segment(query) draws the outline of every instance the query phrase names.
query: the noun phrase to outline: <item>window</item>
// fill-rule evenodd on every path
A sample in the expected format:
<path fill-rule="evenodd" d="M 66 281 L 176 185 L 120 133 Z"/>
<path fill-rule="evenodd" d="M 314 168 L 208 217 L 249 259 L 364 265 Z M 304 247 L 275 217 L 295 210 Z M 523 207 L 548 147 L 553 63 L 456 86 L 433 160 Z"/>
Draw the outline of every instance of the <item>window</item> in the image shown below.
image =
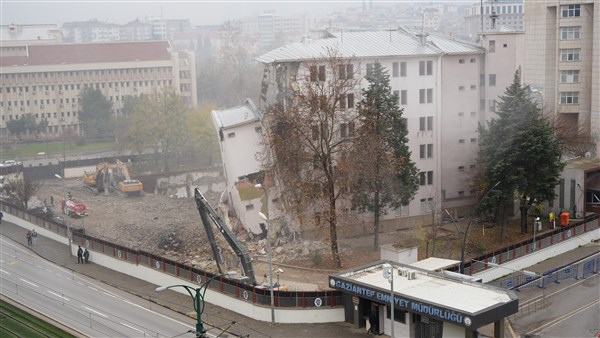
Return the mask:
<path fill-rule="evenodd" d="M 470 63 L 476 63 L 476 58 L 470 58 Z"/>
<path fill-rule="evenodd" d="M 460 91 L 464 91 L 465 89 L 465 87 L 463 86 L 459 86 L 458 90 Z"/>
<path fill-rule="evenodd" d="M 427 103 L 432 103 L 433 101 L 433 89 L 427 89 Z"/>
<path fill-rule="evenodd" d="M 464 171 L 465 169 L 465 167 L 463 166 L 459 166 L 458 169 L 460 171 Z"/>
<path fill-rule="evenodd" d="M 470 141 L 472 143 L 476 143 L 477 141 L 477 139 L 475 138 L 471 138 Z"/>
<path fill-rule="evenodd" d="M 463 139 L 459 139 L 459 144 L 464 144 L 465 142 L 465 140 Z"/>
<path fill-rule="evenodd" d="M 471 85 L 470 88 L 472 90 L 476 90 L 476 85 Z"/>
<path fill-rule="evenodd" d="M 427 174 L 427 184 L 429 185 L 433 185 L 433 171 L 428 171 Z"/>
<path fill-rule="evenodd" d="M 465 59 L 459 59 L 459 64 L 464 64 L 465 63 Z"/>
<path fill-rule="evenodd" d="M 354 95 L 353 93 L 349 93 L 348 95 L 347 93 L 347 108 L 354 108 Z"/>
<path fill-rule="evenodd" d="M 400 62 L 400 76 L 402 77 L 406 77 L 407 75 L 407 66 L 406 62 Z"/>
<path fill-rule="evenodd" d="M 580 4 L 575 4 L 571 5 L 562 5 L 561 8 L 561 16 L 562 18 L 573 17 L 580 17 L 581 13 L 580 6 Z"/>
<path fill-rule="evenodd" d="M 319 66 L 319 70 L 318 74 L 319 80 L 320 82 L 324 82 L 326 78 L 326 67 L 324 66 Z"/>
<path fill-rule="evenodd" d="M 316 66 L 312 65 L 314 66 L 309 66 L 310 77 L 310 81 L 313 82 L 317 82 L 318 78 L 318 70 L 317 66 Z"/>
<path fill-rule="evenodd" d="M 346 138 L 347 136 L 347 124 L 345 123 L 341 123 L 340 126 L 340 137 L 342 138 Z"/>
<path fill-rule="evenodd" d="M 422 144 L 424 145 L 420 145 L 420 157 L 421 159 L 428 158 L 432 158 L 433 156 L 433 144 Z"/>
<path fill-rule="evenodd" d="M 496 84 L 496 74 L 489 74 L 489 86 L 495 86 Z"/>
<path fill-rule="evenodd" d="M 394 77 L 398 77 L 399 75 L 399 63 L 397 62 L 393 62 L 393 67 L 392 76 Z"/>
<path fill-rule="evenodd" d="M 580 49 L 576 48 L 572 49 L 561 49 L 561 61 L 579 61 L 580 59 Z"/>
<path fill-rule="evenodd" d="M 426 117 L 420 117 L 419 121 L 420 123 L 420 129 L 418 130 L 422 131 L 425 131 L 427 126 L 426 123 Z"/>
<path fill-rule="evenodd" d="M 579 39 L 580 37 L 580 27 L 562 27 L 560 28 L 561 36 L 561 40 L 568 40 Z"/>
<path fill-rule="evenodd" d="M 400 103 L 400 94 L 399 90 L 395 90 L 394 89 L 393 94 L 396 98 L 397 102 Z"/>
<path fill-rule="evenodd" d="M 432 131 L 433 129 L 433 116 L 428 116 L 427 119 L 427 129 L 428 131 Z"/>
<path fill-rule="evenodd" d="M 432 210 L 433 210 L 433 198 L 429 198 L 427 199 L 421 199 L 420 202 L 420 207 L 422 212 L 428 212 Z"/>
<path fill-rule="evenodd" d="M 491 99 L 489 102 L 489 107 L 490 111 L 495 112 L 496 110 L 496 101 L 495 99 Z"/>
<path fill-rule="evenodd" d="M 579 70 L 563 70 L 562 72 L 561 70 L 561 75 L 560 79 L 561 83 L 578 83 L 579 81 Z"/>
<path fill-rule="evenodd" d="M 401 90 L 400 93 L 400 104 L 403 105 L 407 105 L 407 90 Z"/>
<path fill-rule="evenodd" d="M 419 92 L 419 103 L 424 104 L 426 99 L 426 89 L 420 89 Z"/>
<path fill-rule="evenodd" d="M 428 75 L 432 75 L 433 63 L 432 61 L 419 61 L 419 75 L 421 76 Z"/>
<path fill-rule="evenodd" d="M 463 117 L 464 116 L 464 112 L 459 112 L 458 115 L 459 117 Z"/>
<path fill-rule="evenodd" d="M 491 53 L 495 53 L 495 40 L 490 40 L 488 46 L 488 52 Z"/>
<path fill-rule="evenodd" d="M 340 95 L 339 100 L 339 105 L 340 109 L 346 109 L 346 95 Z"/>
<path fill-rule="evenodd" d="M 560 103 L 563 104 L 578 104 L 579 98 L 579 92 L 560 92 Z"/>
<path fill-rule="evenodd" d="M 319 127 L 317 125 L 313 125 L 312 128 L 312 140 L 315 141 L 319 139 Z"/>
<path fill-rule="evenodd" d="M 420 185 L 422 185 L 423 186 L 427 184 L 427 176 L 426 172 L 421 172 L 419 173 L 419 177 Z"/>
<path fill-rule="evenodd" d="M 366 65 L 366 76 L 372 76 L 373 74 L 373 72 L 375 64 L 371 63 L 370 63 Z"/>
<path fill-rule="evenodd" d="M 406 311 L 405 311 L 398 309 L 394 309 L 394 321 L 397 322 L 405 324 L 406 322 Z M 391 306 L 387 306 L 386 309 L 386 315 L 388 319 L 391 319 Z"/>
<path fill-rule="evenodd" d="M 338 75 L 339 79 L 343 80 L 348 79 L 352 79 L 353 77 L 353 64 L 349 64 L 345 65 L 339 65 L 338 70 Z"/>

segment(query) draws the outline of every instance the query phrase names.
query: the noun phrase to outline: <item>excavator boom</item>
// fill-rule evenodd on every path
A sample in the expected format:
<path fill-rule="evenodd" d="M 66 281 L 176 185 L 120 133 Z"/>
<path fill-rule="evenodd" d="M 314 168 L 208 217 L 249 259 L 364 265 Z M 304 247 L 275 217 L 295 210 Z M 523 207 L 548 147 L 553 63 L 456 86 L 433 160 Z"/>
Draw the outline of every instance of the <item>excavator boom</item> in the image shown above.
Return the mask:
<path fill-rule="evenodd" d="M 246 247 L 237 241 L 235 236 L 223 222 L 218 214 L 211 207 L 206 199 L 199 190 L 197 187 L 195 190 L 195 198 L 198 210 L 211 245 L 212 250 L 220 272 L 223 273 L 220 266 L 221 262 L 219 253 L 209 217 L 239 258 L 241 263 L 244 274 L 249 280 L 249 283 L 254 286 L 257 284 L 252 265 L 250 256 Z"/>

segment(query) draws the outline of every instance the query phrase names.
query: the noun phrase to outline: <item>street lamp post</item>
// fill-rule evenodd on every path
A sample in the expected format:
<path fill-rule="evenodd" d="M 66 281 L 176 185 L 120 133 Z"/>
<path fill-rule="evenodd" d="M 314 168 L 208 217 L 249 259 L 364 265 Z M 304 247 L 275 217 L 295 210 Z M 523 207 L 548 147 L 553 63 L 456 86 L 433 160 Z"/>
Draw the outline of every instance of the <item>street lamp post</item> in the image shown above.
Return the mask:
<path fill-rule="evenodd" d="M 197 315 L 196 328 L 196 337 L 206 337 L 205 333 L 206 333 L 201 317 L 205 307 L 204 298 L 207 289 L 210 282 L 217 278 L 224 276 L 233 276 L 238 273 L 234 271 L 230 271 L 224 274 L 216 275 L 209 279 L 203 284 L 199 287 L 195 288 L 185 285 L 180 285 L 162 286 L 155 289 L 156 292 L 160 292 L 169 289 L 177 287 L 181 287 L 185 289 L 189 294 L 192 298 L 194 302 L 194 309 Z"/>
<path fill-rule="evenodd" d="M 271 324 L 274 325 L 275 323 L 274 302 L 273 279 L 272 258 L 271 237 L 270 224 L 268 216 L 261 212 L 258 213 L 258 216 L 266 222 L 267 229 L 268 249 L 269 271 L 269 279 L 270 297 L 271 319 Z M 256 184 L 255 188 L 264 190 L 267 206 L 266 210 L 268 215 L 268 194 L 266 189 L 260 184 Z"/>
<path fill-rule="evenodd" d="M 461 246 L 461 250 L 460 265 L 459 270 L 461 274 L 464 274 L 464 256 L 467 236 L 469 231 L 472 220 L 472 216 L 474 212 L 478 209 L 481 204 L 487 197 L 500 183 L 499 180 L 495 185 L 490 188 L 477 204 L 473 210 L 469 215 L 469 221 L 466 229 L 463 235 Z M 447 209 L 443 209 L 448 215 L 457 228 L 458 232 L 458 227 L 454 219 Z M 460 236 L 460 231 L 459 234 Z"/>
<path fill-rule="evenodd" d="M 68 242 L 69 254 L 71 257 L 72 253 L 72 233 L 70 225 L 70 215 L 66 213 L 64 209 L 63 212 L 65 212 L 66 219 L 67 231 Z M 58 174 L 55 174 L 55 177 L 63 181 L 63 188 L 65 195 L 67 192 L 66 185 L 64 177 Z"/>
<path fill-rule="evenodd" d="M 395 308 L 394 303 L 394 298 L 393 275 L 393 267 L 392 265 L 388 263 L 384 263 L 382 266 L 383 270 L 383 277 L 387 279 L 390 283 L 390 300 L 391 324 L 390 322 L 391 329 L 390 333 L 391 333 L 390 337 L 394 338 L 394 321 L 395 323 L 394 312 Z"/>

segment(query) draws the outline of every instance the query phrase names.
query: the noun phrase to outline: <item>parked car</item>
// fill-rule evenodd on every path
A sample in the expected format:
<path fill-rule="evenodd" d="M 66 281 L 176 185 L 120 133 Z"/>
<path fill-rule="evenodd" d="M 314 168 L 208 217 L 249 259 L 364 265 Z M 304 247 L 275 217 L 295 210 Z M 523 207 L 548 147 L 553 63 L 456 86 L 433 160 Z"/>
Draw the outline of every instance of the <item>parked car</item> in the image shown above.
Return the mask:
<path fill-rule="evenodd" d="M 14 160 L 7 160 L 2 163 L 3 168 L 4 167 L 7 167 L 16 166 L 21 164 L 22 163 Z"/>

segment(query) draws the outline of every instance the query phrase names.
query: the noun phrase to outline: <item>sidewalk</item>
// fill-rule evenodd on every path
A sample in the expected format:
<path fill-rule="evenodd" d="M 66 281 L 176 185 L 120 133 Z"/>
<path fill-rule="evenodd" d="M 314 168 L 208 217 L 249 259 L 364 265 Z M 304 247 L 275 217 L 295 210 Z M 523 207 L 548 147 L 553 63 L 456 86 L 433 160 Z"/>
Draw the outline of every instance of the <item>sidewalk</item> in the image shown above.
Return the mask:
<path fill-rule="evenodd" d="M 182 314 L 187 315 L 195 319 L 195 314 L 191 297 L 171 290 L 160 292 L 155 291 L 157 285 L 111 270 L 93 263 L 94 257 L 94 252 L 90 252 L 90 264 L 78 264 L 76 255 L 69 257 L 69 250 L 67 245 L 44 237 L 38 234 L 37 246 L 28 246 L 26 236 L 27 230 L 4 220 L 0 226 L 0 234 L 9 238 L 34 252 L 40 256 L 58 265 L 112 286 L 160 305 Z M 209 331 L 212 326 L 228 326 L 231 322 L 235 322 L 228 332 L 228 336 L 275 337 L 364 337 L 370 336 L 362 329 L 355 329 L 352 325 L 345 323 L 307 324 L 277 324 L 273 326 L 269 323 L 253 320 L 232 311 L 206 303 L 206 310 L 201 318 Z M 193 337 L 190 333 L 181 337 Z M 194 327 L 194 322 L 190 320 L 190 326 Z M 215 334 L 222 332 L 216 329 Z"/>

